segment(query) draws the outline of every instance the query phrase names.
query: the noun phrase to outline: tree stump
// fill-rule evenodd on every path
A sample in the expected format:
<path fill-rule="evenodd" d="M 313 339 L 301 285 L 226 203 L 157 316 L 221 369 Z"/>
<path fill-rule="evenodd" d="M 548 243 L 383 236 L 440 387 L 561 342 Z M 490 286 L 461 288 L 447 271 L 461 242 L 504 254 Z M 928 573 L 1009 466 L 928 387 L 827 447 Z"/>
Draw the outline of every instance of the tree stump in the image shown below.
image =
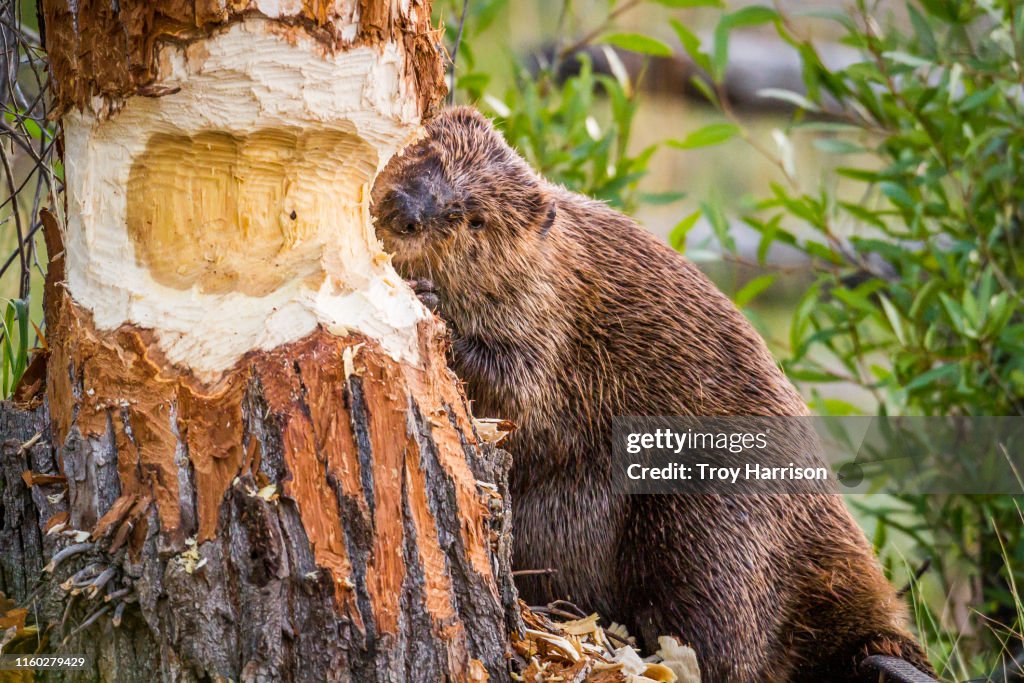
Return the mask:
<path fill-rule="evenodd" d="M 508 632 L 518 625 L 508 555 L 504 454 L 481 446 L 459 385 L 445 364 L 444 329 L 392 269 L 375 236 L 368 213 L 369 189 L 378 170 L 411 139 L 444 94 L 441 54 L 427 1 L 343 0 L 336 2 L 45 2 L 42 10 L 64 143 L 66 207 L 46 220 L 50 263 L 46 295 L 48 358 L 44 405 L 31 412 L 2 409 L 3 532 L 2 590 L 36 607 L 50 651 L 91 654 L 93 668 L 73 674 L 82 680 L 415 681 L 507 679 Z"/>

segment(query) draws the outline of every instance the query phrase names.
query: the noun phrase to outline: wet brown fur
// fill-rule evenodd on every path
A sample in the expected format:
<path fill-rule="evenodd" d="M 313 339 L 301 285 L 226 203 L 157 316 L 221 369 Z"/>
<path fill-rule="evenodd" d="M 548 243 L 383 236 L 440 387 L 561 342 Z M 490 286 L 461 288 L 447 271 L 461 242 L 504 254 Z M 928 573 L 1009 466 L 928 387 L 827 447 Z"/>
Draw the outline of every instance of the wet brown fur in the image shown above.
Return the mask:
<path fill-rule="evenodd" d="M 613 493 L 610 482 L 611 417 L 618 415 L 806 415 L 808 410 L 748 322 L 699 270 L 620 212 L 544 181 L 472 108 L 447 110 L 429 124 L 427 137 L 390 162 L 372 192 L 379 234 L 403 277 L 431 279 L 439 297 L 438 312 L 451 327 L 453 368 L 465 382 L 477 416 L 509 418 L 520 426 L 506 445 L 514 457 L 513 492 L 516 566 L 529 569 L 556 568 L 558 574 L 519 581 L 522 596 L 532 605 L 564 597 L 626 625 L 651 645 L 660 634 L 677 634 L 696 649 L 706 681 L 853 681 L 856 662 L 866 654 L 898 655 L 930 671 L 921 649 L 905 629 L 905 610 L 838 495 L 690 496 L 626 496 Z"/>

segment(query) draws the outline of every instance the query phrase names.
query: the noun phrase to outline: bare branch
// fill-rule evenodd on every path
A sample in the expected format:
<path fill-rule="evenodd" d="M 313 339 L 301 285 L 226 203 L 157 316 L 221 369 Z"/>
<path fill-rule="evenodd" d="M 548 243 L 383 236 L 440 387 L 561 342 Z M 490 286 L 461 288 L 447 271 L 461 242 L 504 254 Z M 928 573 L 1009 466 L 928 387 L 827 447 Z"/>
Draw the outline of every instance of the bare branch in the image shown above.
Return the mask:
<path fill-rule="evenodd" d="M 457 33 L 453 49 L 451 55 L 451 87 L 447 96 L 447 103 L 450 105 L 454 103 L 455 92 L 456 88 L 456 66 L 458 58 L 458 54 L 463 36 L 470 0 L 463 0 L 463 4 Z"/>

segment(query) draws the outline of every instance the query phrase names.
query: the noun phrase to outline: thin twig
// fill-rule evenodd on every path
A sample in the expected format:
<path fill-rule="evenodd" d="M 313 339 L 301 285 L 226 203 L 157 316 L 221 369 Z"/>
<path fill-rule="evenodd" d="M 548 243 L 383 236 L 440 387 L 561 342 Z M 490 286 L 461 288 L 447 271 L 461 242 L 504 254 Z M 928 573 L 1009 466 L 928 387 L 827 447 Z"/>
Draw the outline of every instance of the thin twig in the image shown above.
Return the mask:
<path fill-rule="evenodd" d="M 569 612 L 557 608 L 536 606 L 532 606 L 528 609 L 535 613 L 561 617 L 568 620 L 573 621 L 579 619 L 579 617 Z"/>
<path fill-rule="evenodd" d="M 127 604 L 128 603 L 122 602 L 117 604 L 113 617 L 112 622 L 115 628 L 119 627 L 122 621 L 124 611 Z"/>
<path fill-rule="evenodd" d="M 462 41 L 470 0 L 463 0 L 463 2 L 458 29 L 451 56 L 451 87 L 448 94 L 447 101 L 449 105 L 453 105 L 456 88 L 456 68 L 460 46 Z"/>
<path fill-rule="evenodd" d="M 555 38 L 555 43 L 551 62 L 549 66 L 551 73 L 557 75 L 561 67 L 561 63 L 563 59 L 562 52 L 562 48 L 566 32 L 565 27 L 571 8 L 571 0 L 563 0 L 556 27 Z"/>
<path fill-rule="evenodd" d="M 560 59 L 570 56 L 582 48 L 588 45 L 604 32 L 605 32 L 612 22 L 627 11 L 632 9 L 640 4 L 643 0 L 629 0 L 612 10 L 606 18 L 604 22 L 567 47 L 562 50 L 558 56 Z"/>
<path fill-rule="evenodd" d="M 0 155 L 12 201 L 12 212 L 14 216 L 18 245 L 18 253 L 21 270 L 19 286 L 19 299 L 25 299 L 29 288 L 31 272 L 24 249 L 25 236 L 18 204 L 16 200 L 17 193 L 13 171 L 4 145 L 0 145 Z"/>
<path fill-rule="evenodd" d="M 12 252 L 8 258 L 0 268 L 0 278 L 19 256 L 19 251 L 17 250 Z M 43 226 L 42 222 L 40 221 L 33 225 L 28 234 L 26 239 L 31 240 L 35 235 Z"/>
<path fill-rule="evenodd" d="M 548 607 L 553 608 L 563 608 L 571 611 L 576 614 L 576 618 L 587 618 L 587 613 L 575 604 L 566 600 L 556 600 L 548 604 Z"/>
<path fill-rule="evenodd" d="M 92 625 L 102 616 L 111 610 L 111 605 L 107 604 L 99 609 L 90 616 L 76 628 L 66 637 L 63 639 L 62 644 L 65 645 L 74 637 Z"/>
<path fill-rule="evenodd" d="M 13 142 L 19 146 L 22 150 L 32 158 L 37 168 L 44 163 L 44 159 L 37 155 L 36 151 L 23 139 L 26 137 L 24 133 L 15 129 L 4 119 L 0 117 L 0 130 L 8 134 Z M 21 117 L 25 119 L 30 117 Z"/>
<path fill-rule="evenodd" d="M 535 569 L 517 570 L 512 572 L 512 576 L 524 576 L 547 575 L 552 575 L 558 573 L 558 570 L 553 568 L 547 568 L 545 569 Z"/>
<path fill-rule="evenodd" d="M 104 602 L 108 602 L 120 599 L 125 597 L 129 595 L 133 589 L 130 587 L 125 587 L 114 591 L 104 596 Z"/>
<path fill-rule="evenodd" d="M 13 32 L 22 36 L 23 41 L 38 46 L 40 39 L 38 33 L 25 26 L 20 22 L 9 20 L 0 14 L 0 24 Z"/>
<path fill-rule="evenodd" d="M 634 645 L 628 639 L 604 628 L 603 633 L 607 638 L 612 639 L 623 645 Z"/>
<path fill-rule="evenodd" d="M 932 562 L 931 557 L 925 559 L 915 571 L 913 575 L 906 585 L 897 591 L 897 596 L 901 598 L 911 591 L 914 584 L 918 582 L 930 567 Z"/>
<path fill-rule="evenodd" d="M 61 563 L 78 554 L 95 550 L 97 544 L 90 542 L 84 542 L 71 545 L 66 547 L 54 554 L 49 563 L 44 567 L 43 571 L 47 573 L 52 573 Z"/>

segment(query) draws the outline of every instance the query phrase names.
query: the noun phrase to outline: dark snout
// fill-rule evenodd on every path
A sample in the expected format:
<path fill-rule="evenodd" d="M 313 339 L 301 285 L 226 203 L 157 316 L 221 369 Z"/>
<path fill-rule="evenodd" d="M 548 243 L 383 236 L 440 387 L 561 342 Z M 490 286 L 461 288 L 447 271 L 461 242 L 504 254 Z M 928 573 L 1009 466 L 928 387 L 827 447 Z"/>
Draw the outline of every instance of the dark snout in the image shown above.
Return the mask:
<path fill-rule="evenodd" d="M 445 182 L 431 174 L 426 176 L 407 178 L 403 184 L 395 187 L 386 194 L 379 209 L 382 224 L 392 232 L 399 235 L 408 236 L 443 226 L 445 217 L 451 213 L 452 195 Z"/>
<path fill-rule="evenodd" d="M 426 224 L 433 221 L 438 215 L 438 208 L 436 199 L 428 194 L 420 183 L 406 189 L 394 191 L 390 196 L 391 203 L 389 217 L 389 222 L 394 232 L 405 235 L 412 235 L 422 230 Z"/>

